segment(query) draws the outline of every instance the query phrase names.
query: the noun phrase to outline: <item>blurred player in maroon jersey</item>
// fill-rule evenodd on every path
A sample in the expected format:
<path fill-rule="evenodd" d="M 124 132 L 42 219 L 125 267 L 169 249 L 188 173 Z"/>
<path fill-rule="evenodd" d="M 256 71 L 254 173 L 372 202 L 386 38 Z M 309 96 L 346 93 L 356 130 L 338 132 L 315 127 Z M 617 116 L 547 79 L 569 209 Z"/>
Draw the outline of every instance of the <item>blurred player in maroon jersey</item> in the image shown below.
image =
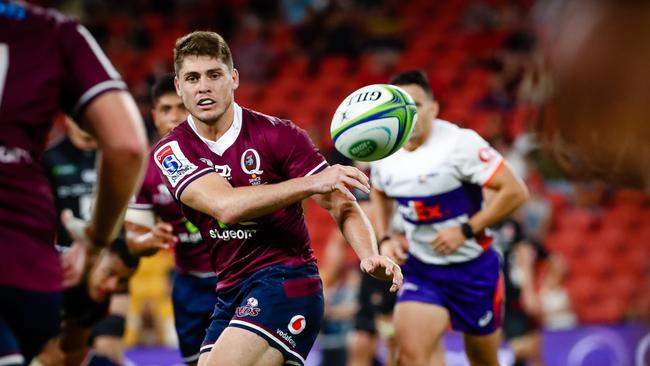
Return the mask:
<path fill-rule="evenodd" d="M 56 113 L 62 110 L 78 121 L 97 138 L 102 153 L 97 199 L 90 224 L 80 227 L 76 235 L 96 247 L 106 246 L 115 236 L 121 215 L 140 178 L 146 147 L 143 125 L 135 105 L 119 76 L 85 27 L 57 12 L 33 6 L 2 1 L 0 9 L 0 158 L 0 302 L 0 365 L 21 365 L 29 362 L 47 340 L 58 333 L 61 304 L 62 272 L 54 241 L 57 220 L 51 192 L 40 164 L 46 138 Z"/>
<path fill-rule="evenodd" d="M 174 54 L 177 91 L 191 115 L 159 142 L 154 153 L 154 159 L 168 189 L 180 205 L 184 216 L 199 228 L 203 239 L 208 243 L 213 266 L 218 276 L 217 292 L 218 301 L 202 347 L 199 365 L 303 365 L 317 335 L 323 318 L 323 292 L 300 202 L 312 196 L 329 211 L 361 259 L 361 268 L 374 276 L 393 281 L 392 291 L 401 286 L 401 269 L 386 257 L 378 255 L 373 231 L 366 216 L 360 209 L 348 187 L 356 187 L 369 192 L 368 178 L 354 167 L 329 166 L 304 131 L 289 121 L 269 116 L 241 107 L 234 102 L 234 92 L 240 82 L 228 45 L 220 35 L 210 32 L 194 32 L 177 40 Z"/>

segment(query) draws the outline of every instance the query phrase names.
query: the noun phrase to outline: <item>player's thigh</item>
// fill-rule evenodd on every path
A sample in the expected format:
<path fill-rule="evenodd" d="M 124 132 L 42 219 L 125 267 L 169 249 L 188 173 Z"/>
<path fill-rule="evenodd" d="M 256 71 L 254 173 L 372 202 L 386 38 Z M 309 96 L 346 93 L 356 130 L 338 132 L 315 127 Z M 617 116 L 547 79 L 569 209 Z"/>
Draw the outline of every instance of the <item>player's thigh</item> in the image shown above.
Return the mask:
<path fill-rule="evenodd" d="M 472 366 L 497 366 L 499 365 L 497 356 L 499 345 L 501 341 L 501 330 L 499 329 L 490 334 L 484 335 L 478 335 L 464 334 L 465 351 Z"/>
<path fill-rule="evenodd" d="M 263 338 L 247 330 L 234 327 L 228 327 L 224 331 L 208 355 L 206 362 L 201 366 L 215 366 L 228 365 L 251 366 L 280 366 L 284 364 L 284 358 L 281 352 L 270 346 L 268 342 Z"/>
<path fill-rule="evenodd" d="M 432 355 L 444 332 L 449 327 L 449 314 L 446 309 L 438 305 L 427 303 L 412 301 L 399 302 L 396 306 L 393 319 L 396 327 L 396 338 L 400 360 L 406 357 L 414 358 L 418 360 L 427 359 Z"/>

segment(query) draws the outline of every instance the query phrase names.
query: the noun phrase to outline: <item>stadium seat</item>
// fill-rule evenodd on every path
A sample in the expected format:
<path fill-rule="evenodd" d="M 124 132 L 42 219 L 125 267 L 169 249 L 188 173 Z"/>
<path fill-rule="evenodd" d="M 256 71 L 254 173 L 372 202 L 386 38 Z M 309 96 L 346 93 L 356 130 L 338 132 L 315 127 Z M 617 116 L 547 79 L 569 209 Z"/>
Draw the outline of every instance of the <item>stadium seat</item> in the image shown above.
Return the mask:
<path fill-rule="evenodd" d="M 619 256 L 623 255 L 628 246 L 627 238 L 627 234 L 624 228 L 620 226 L 612 225 L 609 223 L 597 231 L 592 235 L 591 239 L 594 243 L 608 253 L 608 255 Z"/>
<path fill-rule="evenodd" d="M 588 236 L 586 232 L 579 230 L 569 230 L 557 231 L 549 235 L 546 240 L 545 245 L 550 251 L 557 251 L 566 256 L 568 261 L 572 262 L 574 256 L 579 256 L 585 253 L 588 249 L 589 244 L 588 241 Z"/>
<path fill-rule="evenodd" d="M 621 321 L 626 307 L 625 303 L 622 299 L 612 296 L 600 296 L 592 299 L 592 302 L 580 304 L 576 309 L 577 315 L 581 322 L 597 324 L 613 324 Z"/>
<path fill-rule="evenodd" d="M 587 231 L 593 228 L 597 222 L 597 217 L 595 213 L 590 210 L 585 208 L 574 207 L 563 210 L 557 214 L 557 225 L 560 230 L 566 229 L 573 230 Z"/>
<path fill-rule="evenodd" d="M 635 206 L 639 207 L 645 203 L 647 203 L 649 198 L 646 194 L 641 191 L 637 190 L 629 189 L 623 189 L 616 191 L 613 195 L 611 202 L 613 206 Z"/>
<path fill-rule="evenodd" d="M 642 211 L 639 206 L 629 205 L 619 205 L 605 211 L 602 218 L 603 225 L 620 228 L 625 230 L 628 229 L 633 229 L 639 226 L 640 222 L 640 215 Z"/>

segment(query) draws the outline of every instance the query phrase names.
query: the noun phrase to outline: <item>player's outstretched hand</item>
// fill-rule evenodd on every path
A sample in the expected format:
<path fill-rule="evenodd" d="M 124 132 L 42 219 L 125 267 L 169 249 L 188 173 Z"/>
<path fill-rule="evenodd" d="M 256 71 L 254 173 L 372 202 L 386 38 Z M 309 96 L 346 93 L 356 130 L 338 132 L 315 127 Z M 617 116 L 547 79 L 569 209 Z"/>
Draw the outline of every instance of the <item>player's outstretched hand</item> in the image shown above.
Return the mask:
<path fill-rule="evenodd" d="M 173 233 L 173 228 L 171 224 L 162 221 L 157 223 L 151 230 L 130 240 L 132 238 L 128 238 L 127 243 L 129 251 L 136 256 L 149 256 L 154 254 L 161 249 L 168 249 L 177 242 L 177 237 Z"/>
<path fill-rule="evenodd" d="M 408 256 L 408 242 L 405 240 L 398 240 L 394 238 L 389 239 L 385 240 L 381 243 L 380 250 L 381 254 L 387 256 L 400 265 L 404 264 Z"/>
<path fill-rule="evenodd" d="M 451 254 L 457 250 L 465 241 L 465 237 L 459 225 L 455 227 L 451 227 L 440 231 L 433 241 L 432 244 L 434 251 L 435 251 L 443 255 L 447 255 Z"/>
<path fill-rule="evenodd" d="M 368 177 L 358 169 L 352 166 L 334 165 L 327 168 L 321 172 L 313 176 L 316 181 L 316 193 L 322 194 L 331 193 L 335 191 L 339 191 L 345 195 L 349 200 L 356 200 L 349 187 L 357 188 L 362 191 L 368 193 L 370 192 L 370 185 Z"/>
<path fill-rule="evenodd" d="M 388 281 L 392 280 L 392 285 L 390 288 L 390 292 L 396 292 L 402 285 L 403 281 L 403 277 L 401 269 L 395 262 L 386 256 L 382 255 L 373 255 L 373 256 L 362 259 L 360 263 L 360 267 L 363 272 L 367 273 L 373 277 L 381 280 Z"/>

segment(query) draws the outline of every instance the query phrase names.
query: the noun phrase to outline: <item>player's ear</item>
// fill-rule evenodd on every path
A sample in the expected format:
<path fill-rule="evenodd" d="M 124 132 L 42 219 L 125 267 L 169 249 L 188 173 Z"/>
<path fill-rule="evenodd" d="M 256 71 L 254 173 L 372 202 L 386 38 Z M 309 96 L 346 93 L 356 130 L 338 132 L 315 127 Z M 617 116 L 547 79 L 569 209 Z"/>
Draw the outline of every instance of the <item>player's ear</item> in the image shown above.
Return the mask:
<path fill-rule="evenodd" d="M 439 108 L 439 103 L 435 100 L 433 100 L 431 109 L 432 119 L 438 118 L 437 117 L 439 112 L 440 106 Z"/>
<path fill-rule="evenodd" d="M 235 68 L 233 68 L 232 71 L 233 89 L 234 90 L 236 90 L 238 88 L 239 84 L 239 77 L 238 70 Z"/>
<path fill-rule="evenodd" d="M 178 76 L 176 75 L 174 78 L 174 83 L 177 95 L 180 97 L 182 97 L 182 95 L 178 80 Z"/>

